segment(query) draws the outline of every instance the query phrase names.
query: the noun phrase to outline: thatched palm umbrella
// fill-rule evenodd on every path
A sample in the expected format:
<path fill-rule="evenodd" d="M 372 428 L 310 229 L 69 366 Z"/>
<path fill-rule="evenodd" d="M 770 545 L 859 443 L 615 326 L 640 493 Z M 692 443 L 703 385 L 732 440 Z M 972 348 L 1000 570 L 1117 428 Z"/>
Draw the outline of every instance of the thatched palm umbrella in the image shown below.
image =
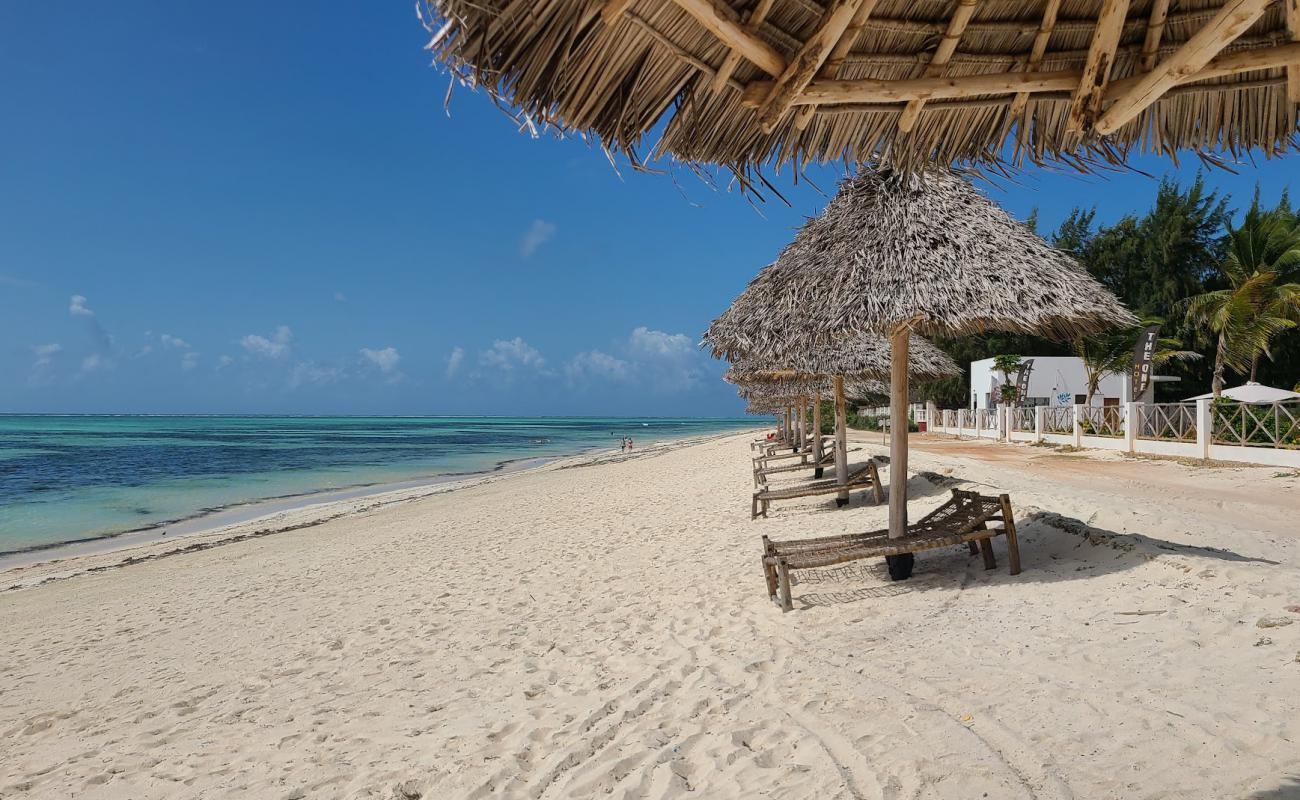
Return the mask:
<path fill-rule="evenodd" d="M 890 537 L 902 537 L 906 527 L 907 430 L 898 422 L 906 417 L 909 346 L 913 334 L 960 336 L 992 330 L 1008 330 L 1066 339 L 1116 326 L 1136 324 L 1133 315 L 1068 256 L 1055 249 L 980 194 L 966 181 L 947 170 L 908 174 L 887 170 L 865 171 L 845 181 L 822 215 L 806 223 L 775 263 L 766 268 L 732 306 L 718 335 L 730 337 L 718 350 L 778 359 L 793 349 L 811 353 L 851 335 L 886 334 L 891 341 L 891 456 Z"/>
<path fill-rule="evenodd" d="M 759 378 L 793 376 L 805 379 L 819 376 L 831 379 L 830 395 L 835 399 L 836 475 L 842 483 L 847 481 L 846 397 L 844 378 L 874 381 L 873 388 L 860 387 L 863 393 L 888 394 L 888 387 L 877 383 L 890 379 L 890 342 L 879 335 L 865 335 L 849 337 L 811 348 L 789 348 L 767 357 L 741 356 L 737 336 L 743 328 L 733 310 L 765 312 L 766 307 L 746 302 L 750 299 L 742 295 L 723 317 L 713 323 L 703 337 L 704 345 L 712 347 L 715 356 L 732 358 L 734 363 L 729 373 Z M 947 354 L 919 336 L 912 336 L 907 376 L 914 382 L 960 375 L 960 369 Z M 820 394 L 817 399 L 814 427 L 820 431 Z M 839 498 L 841 504 L 847 503 L 847 490 Z M 814 452 L 819 464 L 822 453 Z"/>
<path fill-rule="evenodd" d="M 500 104 L 517 108 L 521 131 L 548 127 L 589 136 L 637 161 L 646 133 L 662 130 L 657 152 L 689 162 L 722 164 L 742 175 L 765 163 L 800 168 L 811 161 L 863 162 L 886 153 L 901 166 L 959 162 L 1123 161 L 1131 150 L 1173 155 L 1180 150 L 1278 153 L 1294 146 L 1300 87 L 1300 48 L 1296 4 L 1262 0 L 1205 0 L 1172 4 L 1167 0 L 1010 0 L 754 0 L 422 0 L 432 38 L 428 49 L 465 84 L 489 91 Z"/>

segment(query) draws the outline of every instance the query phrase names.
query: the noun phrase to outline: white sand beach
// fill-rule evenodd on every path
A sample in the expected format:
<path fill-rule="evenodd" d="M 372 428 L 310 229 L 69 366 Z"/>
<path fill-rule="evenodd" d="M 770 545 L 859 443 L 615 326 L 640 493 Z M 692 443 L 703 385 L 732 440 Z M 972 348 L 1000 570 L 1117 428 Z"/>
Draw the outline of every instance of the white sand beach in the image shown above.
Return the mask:
<path fill-rule="evenodd" d="M 919 553 L 915 578 L 892 584 L 876 561 L 838 580 L 795 585 L 795 612 L 784 614 L 766 598 L 759 566 L 759 535 L 786 538 L 882 527 L 885 505 L 835 510 L 831 500 L 776 504 L 769 520 L 749 520 L 749 434 L 621 456 L 571 459 L 526 472 L 350 500 L 166 542 L 0 573 L 0 795 L 4 798 L 623 798 L 1295 798 L 1300 787 L 1300 476 L 1270 467 L 1201 466 L 1041 448 L 914 438 L 910 490 L 916 516 L 941 503 L 951 485 L 1010 493 L 1019 522 L 1023 573 L 1009 577 L 1001 538 L 997 571 L 958 548 Z M 861 435 L 851 461 L 886 452 L 876 436 Z"/>

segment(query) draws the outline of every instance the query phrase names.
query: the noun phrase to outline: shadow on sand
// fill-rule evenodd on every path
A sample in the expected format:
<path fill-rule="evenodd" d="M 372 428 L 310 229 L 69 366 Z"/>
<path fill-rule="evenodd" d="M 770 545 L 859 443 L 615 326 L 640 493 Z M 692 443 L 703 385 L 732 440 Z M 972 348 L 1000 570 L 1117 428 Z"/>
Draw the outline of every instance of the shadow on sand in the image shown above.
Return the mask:
<path fill-rule="evenodd" d="M 819 570 L 807 570 L 791 576 L 794 586 L 806 591 L 794 593 L 795 607 L 812 608 L 928 591 L 957 591 L 964 587 L 982 572 L 989 586 L 1027 582 L 1044 583 L 1092 578 L 1133 568 L 1147 561 L 1142 557 L 1097 558 L 1094 547 L 1060 547 L 1061 533 L 1079 537 L 1078 545 L 1108 546 L 1121 554 L 1157 550 L 1228 561 L 1273 564 L 1277 562 L 1243 555 L 1228 550 L 1181 545 L 1158 538 L 1134 533 L 1119 533 L 1087 525 L 1083 521 L 1050 512 L 1032 511 L 1016 522 L 1021 546 L 1022 572 L 1016 576 L 1007 575 L 1005 538 L 993 539 L 998 568 L 985 572 L 981 557 L 970 554 L 965 545 L 919 552 L 913 577 L 906 581 L 890 582 L 883 559 L 876 559 Z"/>
<path fill-rule="evenodd" d="M 1249 795 L 1245 800 L 1300 800 L 1300 776 L 1293 775 L 1282 778 L 1282 783 L 1273 788 L 1259 790 Z"/>

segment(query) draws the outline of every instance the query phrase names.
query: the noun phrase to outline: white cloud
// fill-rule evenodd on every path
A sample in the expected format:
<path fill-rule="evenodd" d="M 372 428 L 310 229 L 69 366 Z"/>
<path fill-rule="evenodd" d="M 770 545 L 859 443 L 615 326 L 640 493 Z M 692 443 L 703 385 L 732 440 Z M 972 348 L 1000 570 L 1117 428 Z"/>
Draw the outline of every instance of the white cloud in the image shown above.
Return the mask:
<path fill-rule="evenodd" d="M 382 373 L 389 374 L 395 370 L 400 360 L 400 355 L 396 348 L 390 346 L 379 350 L 375 350 L 368 348 L 362 348 L 360 352 L 362 356 L 379 368 Z"/>
<path fill-rule="evenodd" d="M 182 357 L 181 364 L 182 369 L 188 371 L 197 367 L 198 363 L 199 353 L 192 351 L 188 352 Z"/>
<path fill-rule="evenodd" d="M 338 302 L 346 302 L 347 298 L 345 294 L 339 290 L 334 293 L 334 299 Z"/>
<path fill-rule="evenodd" d="M 245 335 L 240 341 L 245 350 L 253 354 L 269 358 L 282 358 L 289 354 L 291 348 L 292 334 L 291 329 L 287 326 L 281 324 L 269 338 L 253 334 Z"/>
<path fill-rule="evenodd" d="M 160 343 L 165 347 L 180 349 L 190 349 L 191 345 L 183 339 L 165 333 L 160 336 Z"/>
<path fill-rule="evenodd" d="M 289 377 L 289 389 L 296 389 L 306 385 L 324 385 L 334 383 L 346 376 L 346 370 L 340 366 L 324 365 L 313 362 L 300 362 L 295 365 Z"/>
<path fill-rule="evenodd" d="M 50 364 L 53 356 L 61 352 L 63 348 L 59 343 L 49 343 L 47 344 L 37 345 L 32 347 L 32 352 L 36 355 L 36 359 L 33 365 L 35 367 L 42 367 Z"/>
<path fill-rule="evenodd" d="M 221 369 L 230 365 L 233 364 L 234 360 L 230 355 L 222 355 L 218 358 L 217 369 Z"/>
<path fill-rule="evenodd" d="M 81 295 L 74 295 L 70 297 L 69 313 L 74 316 L 93 316 L 94 312 L 86 306 L 87 298 Z"/>
<path fill-rule="evenodd" d="M 558 228 L 553 224 L 544 220 L 538 219 L 533 221 L 531 225 L 520 240 L 519 247 L 520 256 L 525 259 L 530 258 L 543 244 L 552 239 Z"/>
<path fill-rule="evenodd" d="M 635 368 L 631 363 L 600 351 L 588 351 L 574 356 L 565 366 L 565 373 L 570 385 L 581 385 L 593 380 L 604 380 L 618 382 L 630 380 L 634 376 Z"/>
<path fill-rule="evenodd" d="M 654 358 L 681 358 L 695 354 L 696 350 L 690 338 L 684 334 L 670 334 L 640 326 L 632 331 L 629 341 L 629 350 L 636 355 Z"/>
<path fill-rule="evenodd" d="M 513 372 L 518 369 L 529 368 L 539 370 L 545 368 L 545 360 L 539 351 L 526 343 L 520 336 L 510 340 L 497 340 L 490 349 L 480 353 L 479 363 L 484 366 L 507 372 Z"/>
<path fill-rule="evenodd" d="M 447 357 L 446 374 L 446 378 L 451 378 L 458 374 L 465 356 L 465 350 L 461 347 L 456 345 Z"/>
<path fill-rule="evenodd" d="M 97 354 L 93 354 L 83 358 L 80 369 L 84 372 L 91 372 L 109 369 L 112 367 L 112 362 L 103 358 Z"/>

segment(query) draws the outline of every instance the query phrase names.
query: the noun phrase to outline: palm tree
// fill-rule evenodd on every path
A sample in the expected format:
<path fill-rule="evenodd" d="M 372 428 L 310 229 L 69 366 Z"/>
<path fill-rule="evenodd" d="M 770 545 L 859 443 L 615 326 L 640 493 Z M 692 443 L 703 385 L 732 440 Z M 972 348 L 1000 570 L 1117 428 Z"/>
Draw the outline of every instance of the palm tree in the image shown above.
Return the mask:
<path fill-rule="evenodd" d="M 1217 337 L 1212 391 L 1217 399 L 1223 391 L 1225 366 L 1254 379 L 1260 356 L 1270 355 L 1270 343 L 1275 336 L 1300 322 L 1300 283 L 1292 282 L 1300 271 L 1300 226 L 1294 216 L 1285 210 L 1285 202 L 1271 212 L 1260 209 L 1258 191 L 1239 228 L 1228 227 L 1228 253 L 1219 268 L 1229 287 L 1191 297 L 1179 304 L 1190 322 L 1209 331 Z"/>
<path fill-rule="evenodd" d="M 1148 325 L 1162 324 L 1162 320 L 1152 318 L 1144 321 L 1142 326 L 1101 335 L 1082 337 L 1076 340 L 1074 345 L 1076 354 L 1082 361 L 1086 376 L 1086 396 L 1085 405 L 1091 405 L 1102 378 L 1111 374 L 1126 374 L 1133 368 L 1135 348 L 1139 337 Z M 1159 368 L 1171 362 L 1199 359 L 1202 355 L 1194 351 L 1184 350 L 1180 341 L 1171 337 L 1162 337 L 1157 339 L 1152 358 L 1152 368 Z"/>
<path fill-rule="evenodd" d="M 1011 381 L 1011 373 L 1019 369 L 1022 361 L 1021 357 L 1017 355 L 998 355 L 993 358 L 993 368 L 1003 374 L 1003 383 L 999 390 L 1001 396 L 1000 400 L 1004 402 L 1014 402 L 1016 398 L 1016 387 Z"/>

